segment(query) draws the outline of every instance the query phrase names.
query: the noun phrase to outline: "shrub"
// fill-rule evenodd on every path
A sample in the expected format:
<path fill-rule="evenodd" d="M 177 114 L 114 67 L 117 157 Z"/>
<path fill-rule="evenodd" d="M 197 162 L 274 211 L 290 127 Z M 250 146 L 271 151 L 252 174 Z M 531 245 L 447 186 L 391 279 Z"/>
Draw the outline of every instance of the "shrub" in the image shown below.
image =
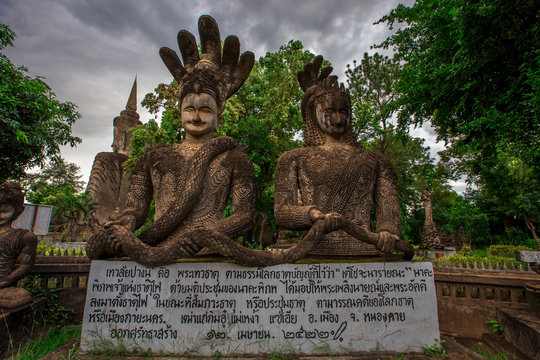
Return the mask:
<path fill-rule="evenodd" d="M 522 245 L 517 246 L 513 245 L 491 245 L 488 249 L 488 251 L 489 255 L 497 257 L 515 258 L 515 252 L 518 250 L 531 250 L 529 247 Z"/>

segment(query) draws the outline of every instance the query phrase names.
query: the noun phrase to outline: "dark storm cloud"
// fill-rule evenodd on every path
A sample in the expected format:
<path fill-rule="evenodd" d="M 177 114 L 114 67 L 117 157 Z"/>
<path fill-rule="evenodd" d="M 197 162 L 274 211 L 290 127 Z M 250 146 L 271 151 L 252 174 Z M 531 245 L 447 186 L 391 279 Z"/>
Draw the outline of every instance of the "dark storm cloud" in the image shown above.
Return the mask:
<path fill-rule="evenodd" d="M 0 22 L 11 26 L 17 35 L 14 47 L 6 49 L 5 53 L 15 63 L 29 67 L 31 74 L 44 76 L 61 101 L 71 101 L 78 105 L 82 117 L 73 128 L 74 134 L 82 138 L 83 142 L 77 149 L 65 148 L 62 155 L 69 161 L 79 163 L 87 180 L 95 153 L 109 150 L 112 139 L 112 120 L 125 106 L 133 79 L 137 73 L 139 101 L 159 83 L 172 81 L 171 76 L 159 58 L 158 51 L 161 46 L 167 46 L 178 52 L 175 36 L 180 29 L 187 29 L 198 38 L 197 19 L 201 14 L 210 14 L 218 22 L 222 38 L 231 34 L 239 35 L 242 51 L 252 50 L 258 59 L 269 51 L 275 51 L 292 39 L 301 40 L 307 49 L 328 59 L 343 83 L 346 64 L 361 58 L 371 45 L 383 41 L 389 33 L 384 25 L 371 25 L 398 4 L 400 0 L 238 0 L 184 0 L 113 0 L 0 0 Z M 145 123 L 152 116 L 139 106 L 140 119 Z M 433 137 L 427 130 L 423 134 Z"/>

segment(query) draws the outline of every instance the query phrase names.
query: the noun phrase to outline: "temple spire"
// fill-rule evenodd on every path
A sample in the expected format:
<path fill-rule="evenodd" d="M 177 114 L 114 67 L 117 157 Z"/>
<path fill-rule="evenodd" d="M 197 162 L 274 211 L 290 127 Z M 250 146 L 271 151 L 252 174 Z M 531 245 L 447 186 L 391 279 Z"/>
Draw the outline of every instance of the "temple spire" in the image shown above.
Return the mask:
<path fill-rule="evenodd" d="M 129 97 L 128 101 L 126 105 L 126 110 L 130 110 L 136 112 L 137 110 L 137 77 L 136 75 Z"/>

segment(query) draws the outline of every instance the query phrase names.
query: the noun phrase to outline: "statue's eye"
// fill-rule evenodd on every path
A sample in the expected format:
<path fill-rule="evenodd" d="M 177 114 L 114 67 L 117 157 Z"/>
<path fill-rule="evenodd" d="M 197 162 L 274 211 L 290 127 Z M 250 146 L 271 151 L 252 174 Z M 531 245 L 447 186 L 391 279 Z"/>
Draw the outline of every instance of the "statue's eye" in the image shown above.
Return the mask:
<path fill-rule="evenodd" d="M 195 111 L 195 108 L 191 106 L 189 106 L 185 108 L 184 107 L 183 111 L 190 112 Z"/>
<path fill-rule="evenodd" d="M 199 110 L 206 113 L 213 113 L 213 110 L 211 108 L 207 107 L 201 107 Z"/>

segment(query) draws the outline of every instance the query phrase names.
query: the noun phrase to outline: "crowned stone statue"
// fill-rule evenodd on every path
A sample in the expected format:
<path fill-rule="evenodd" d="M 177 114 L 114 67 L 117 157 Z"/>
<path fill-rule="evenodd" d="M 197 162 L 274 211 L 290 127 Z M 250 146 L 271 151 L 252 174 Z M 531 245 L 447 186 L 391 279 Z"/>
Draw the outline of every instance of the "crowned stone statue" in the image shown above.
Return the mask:
<path fill-rule="evenodd" d="M 309 230 L 317 220 L 324 219 L 335 222 L 336 230 L 326 233 L 320 244 L 310 252 L 314 255 L 377 255 L 379 250 L 389 254 L 397 247 L 405 251 L 407 257 L 412 257 L 414 251 L 410 245 L 399 240 L 401 233 L 400 213 L 395 172 L 389 160 L 383 155 L 364 148 L 357 142 L 352 130 L 350 93 L 337 80 L 337 76 L 330 76 L 331 66 L 320 70 L 323 60 L 322 56 L 317 56 L 312 63 L 308 63 L 298 74 L 298 79 L 304 94 L 301 104 L 302 115 L 306 125 L 304 136 L 304 147 L 288 151 L 281 156 L 277 164 L 275 190 L 275 211 L 276 223 L 280 228 L 292 230 Z M 375 234 L 371 228 L 372 206 L 375 211 Z"/>
<path fill-rule="evenodd" d="M 103 227 L 97 226 L 87 245 L 87 254 L 93 259 L 111 256 L 125 255 L 143 265 L 154 266 L 171 263 L 180 257 L 193 255 L 202 249 L 194 240 L 201 231 L 206 234 L 218 234 L 231 238 L 240 236 L 251 227 L 255 211 L 255 186 L 253 165 L 242 147 L 234 139 L 227 137 L 212 138 L 221 118 L 226 99 L 236 92 L 248 76 L 254 63 L 254 55 L 250 51 L 240 55 L 240 43 L 236 36 L 227 37 L 222 47 L 218 26 L 211 16 L 202 16 L 199 20 L 199 30 L 201 42 L 201 55 L 199 55 L 196 39 L 189 31 L 181 30 L 178 34 L 178 44 L 184 60 L 183 64 L 173 50 L 164 47 L 160 49 L 160 56 L 179 86 L 178 97 L 183 127 L 186 134 L 185 139 L 180 143 L 152 148 L 139 159 L 133 171 L 127 197 L 127 205 L 116 220 L 108 222 Z M 155 215 L 153 224 L 136 237 L 133 232 L 145 222 L 153 195 L 155 198 Z M 223 214 L 230 198 L 234 209 L 230 216 L 223 218 Z"/>

